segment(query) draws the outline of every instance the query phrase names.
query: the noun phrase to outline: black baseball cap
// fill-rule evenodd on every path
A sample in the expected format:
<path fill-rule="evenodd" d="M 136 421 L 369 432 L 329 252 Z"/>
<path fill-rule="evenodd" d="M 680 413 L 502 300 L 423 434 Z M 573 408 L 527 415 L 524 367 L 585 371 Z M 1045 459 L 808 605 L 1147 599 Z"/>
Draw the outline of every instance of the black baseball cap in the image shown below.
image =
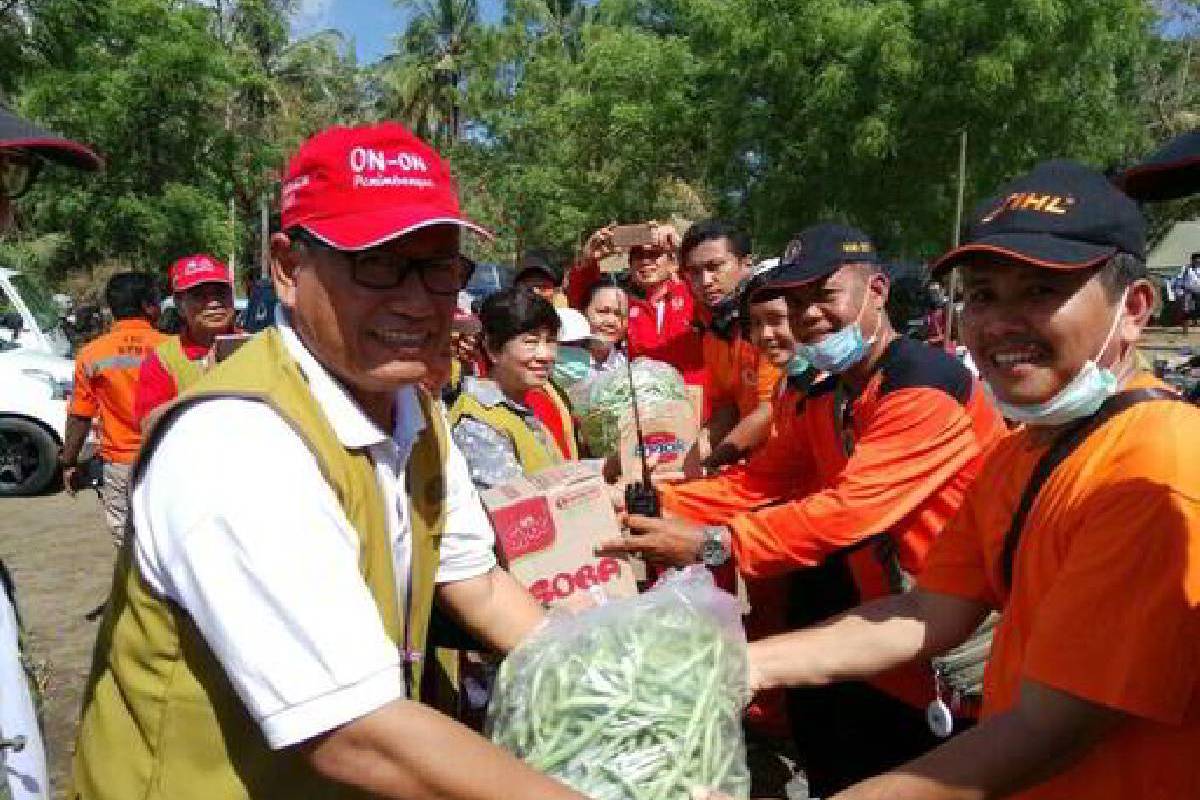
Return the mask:
<path fill-rule="evenodd" d="M 528 251 L 520 263 L 518 271 L 514 277 L 514 283 L 518 282 L 525 276 L 531 273 L 539 273 L 548 276 L 555 286 L 559 286 L 563 278 L 562 271 L 554 265 L 549 255 L 541 251 Z"/>
<path fill-rule="evenodd" d="M 1119 173 L 1113 181 L 1130 196 L 1141 202 L 1161 202 L 1200 193 L 1200 128 L 1173 138 L 1141 162 Z"/>
<path fill-rule="evenodd" d="M 0 149 L 18 149 L 30 152 L 45 159 L 78 169 L 92 171 L 100 169 L 103 165 L 103 160 L 88 147 L 42 128 L 16 115 L 4 106 L 0 104 Z"/>
<path fill-rule="evenodd" d="M 876 248 L 869 236 L 854 227 L 833 223 L 822 223 L 804 229 L 789 242 L 778 265 L 761 274 L 748 293 L 755 295 L 804 285 L 826 277 L 848 263 L 880 263 Z"/>
<path fill-rule="evenodd" d="M 1136 203 L 1118 189 L 1102 174 L 1076 162 L 1064 159 L 1044 162 L 1007 185 L 996 195 L 978 206 L 972 214 L 964 244 L 944 255 L 933 264 L 932 271 L 936 276 L 974 254 L 987 254 L 1051 269 L 1072 270 L 1097 266 L 1120 251 L 1144 258 L 1146 223 Z"/>

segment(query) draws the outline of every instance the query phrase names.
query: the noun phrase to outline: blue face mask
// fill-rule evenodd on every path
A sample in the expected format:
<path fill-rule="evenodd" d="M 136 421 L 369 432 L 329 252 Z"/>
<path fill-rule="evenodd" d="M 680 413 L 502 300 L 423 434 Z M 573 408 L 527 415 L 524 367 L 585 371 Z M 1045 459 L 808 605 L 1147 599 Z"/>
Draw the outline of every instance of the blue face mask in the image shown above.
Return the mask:
<path fill-rule="evenodd" d="M 1096 361 L 1107 348 L 1121 318 L 1125 300 L 1123 295 L 1110 330 L 1094 359 L 1086 361 L 1074 378 L 1049 400 L 1031 405 L 1020 405 L 1008 403 L 998 398 L 985 381 L 984 388 L 989 397 L 1003 416 L 1015 422 L 1036 426 L 1060 426 L 1096 413 L 1107 398 L 1116 392 L 1120 382 L 1110 368 L 1100 368 Z"/>
<path fill-rule="evenodd" d="M 865 293 L 862 304 L 854 322 L 828 335 L 812 345 L 801 344 L 797 345 L 797 355 L 804 358 L 819 370 L 832 374 L 840 374 L 851 368 L 865 357 L 876 338 L 879 327 L 869 340 L 864 337 L 860 323 L 869 295 Z"/>
<path fill-rule="evenodd" d="M 802 375 L 810 369 L 811 365 L 808 360 L 798 353 L 795 353 L 791 358 L 784 368 L 785 374 L 789 377 L 796 377 Z"/>

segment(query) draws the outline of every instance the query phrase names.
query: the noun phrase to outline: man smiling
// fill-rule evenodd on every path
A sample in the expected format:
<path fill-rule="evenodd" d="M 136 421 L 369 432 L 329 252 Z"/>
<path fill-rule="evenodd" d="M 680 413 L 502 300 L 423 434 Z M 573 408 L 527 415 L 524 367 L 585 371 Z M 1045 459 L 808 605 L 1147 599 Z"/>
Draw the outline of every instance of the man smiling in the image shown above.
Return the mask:
<path fill-rule="evenodd" d="M 780 264 L 749 290 L 749 302 L 761 307 L 771 298 L 784 298 L 799 355 L 827 376 L 815 385 L 777 401 L 772 436 L 744 463 L 707 478 L 662 486 L 663 519 L 628 516 L 629 535 L 608 544 L 609 552 L 628 552 L 673 565 L 700 561 L 716 567 L 732 557 L 741 573 L 752 579 L 791 574 L 812 594 L 792 604 L 791 626 L 812 623 L 863 599 L 903 591 L 922 567 L 929 548 L 978 474 L 983 450 L 1004 425 L 968 371 L 946 353 L 895 333 L 884 309 L 890 284 L 868 235 L 845 225 L 820 224 L 800 232 L 790 244 Z M 862 683 L 820 690 L 824 697 L 802 703 L 793 716 L 813 795 L 825 797 L 859 778 L 898 764 L 936 744 L 923 712 L 933 697 L 934 678 L 927 664 L 912 666 Z"/>
<path fill-rule="evenodd" d="M 491 529 L 440 412 L 418 385 L 446 350 L 455 300 L 470 274 L 458 241 L 461 228 L 480 230 L 461 215 L 453 179 L 439 155 L 398 124 L 376 126 L 328 129 L 306 142 L 290 163 L 283 185 L 282 232 L 273 236 L 273 277 L 282 311 L 277 322 L 196 383 L 149 432 L 135 472 L 131 506 L 135 532 L 123 549 L 85 703 L 75 758 L 73 798 L 204 799 L 352 797 L 427 798 L 579 797 L 417 701 L 436 661 L 424 655 L 434 602 L 486 643 L 504 653 L 543 619 L 540 607 L 495 562 Z"/>
<path fill-rule="evenodd" d="M 154 409 L 172 399 L 198 380 L 204 374 L 203 361 L 209 354 L 218 335 L 232 333 L 235 328 L 235 315 L 232 274 L 227 265 L 207 254 L 195 254 L 177 260 L 168 271 L 171 289 L 183 326 L 179 335 L 170 337 L 143 360 L 138 377 L 134 416 L 141 423 Z"/>
<path fill-rule="evenodd" d="M 751 645 L 752 680 L 758 687 L 818 685 L 861 678 L 940 653 L 960 641 L 994 608 L 1002 613 L 986 673 L 981 725 L 925 756 L 837 795 L 835 800 L 971 800 L 998 797 L 1046 800 L 1200 797 L 1200 500 L 1200 413 L 1135 366 L 1135 348 L 1155 300 L 1143 260 L 1145 224 L 1135 204 L 1098 174 L 1070 161 L 1045 162 L 979 208 L 966 244 L 945 256 L 934 269 L 961 268 L 966 283 L 962 334 L 999 408 L 1025 427 L 997 443 L 959 513 L 934 546 L 913 593 L 875 601 L 814 628 Z"/>

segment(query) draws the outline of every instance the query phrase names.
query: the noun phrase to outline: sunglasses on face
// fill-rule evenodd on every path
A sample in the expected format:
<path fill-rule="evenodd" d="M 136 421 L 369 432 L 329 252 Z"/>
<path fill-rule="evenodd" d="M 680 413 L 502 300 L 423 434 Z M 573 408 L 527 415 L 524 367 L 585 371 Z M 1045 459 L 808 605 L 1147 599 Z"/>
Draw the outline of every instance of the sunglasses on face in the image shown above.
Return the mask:
<path fill-rule="evenodd" d="M 388 249 L 378 248 L 355 252 L 341 251 L 331 247 L 304 230 L 291 236 L 310 248 L 332 254 L 349 263 L 352 280 L 361 287 L 378 291 L 394 289 L 404 284 L 411 272 L 415 272 L 427 292 L 433 295 L 447 296 L 455 295 L 465 287 L 475 269 L 474 261 L 461 254 L 416 258 L 400 256 Z"/>
<path fill-rule="evenodd" d="M 7 197 L 15 199 L 27 193 L 35 182 L 41 167 L 41 160 L 32 154 L 19 150 L 0 150 L 0 188 Z"/>

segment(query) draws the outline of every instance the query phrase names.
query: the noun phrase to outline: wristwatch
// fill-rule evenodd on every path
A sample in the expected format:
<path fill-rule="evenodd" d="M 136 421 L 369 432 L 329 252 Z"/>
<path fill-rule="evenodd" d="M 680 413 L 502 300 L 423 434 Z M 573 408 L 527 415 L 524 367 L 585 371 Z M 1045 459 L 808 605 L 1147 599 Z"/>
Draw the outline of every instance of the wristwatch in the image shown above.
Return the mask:
<path fill-rule="evenodd" d="M 702 530 L 703 538 L 700 553 L 700 557 L 703 564 L 708 567 L 719 567 L 725 564 L 729 559 L 731 554 L 725 538 L 731 533 L 727 527 L 719 525 L 707 525 Z"/>

